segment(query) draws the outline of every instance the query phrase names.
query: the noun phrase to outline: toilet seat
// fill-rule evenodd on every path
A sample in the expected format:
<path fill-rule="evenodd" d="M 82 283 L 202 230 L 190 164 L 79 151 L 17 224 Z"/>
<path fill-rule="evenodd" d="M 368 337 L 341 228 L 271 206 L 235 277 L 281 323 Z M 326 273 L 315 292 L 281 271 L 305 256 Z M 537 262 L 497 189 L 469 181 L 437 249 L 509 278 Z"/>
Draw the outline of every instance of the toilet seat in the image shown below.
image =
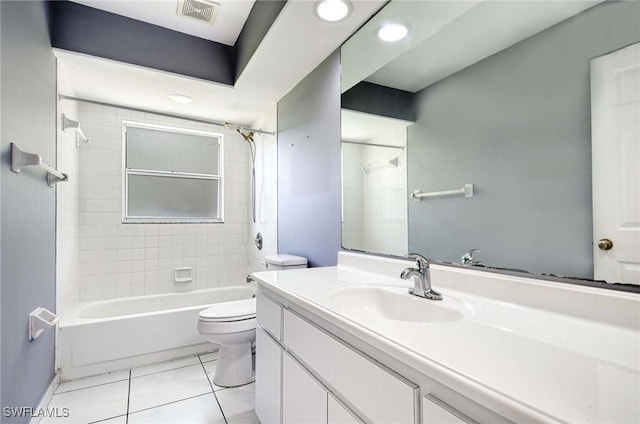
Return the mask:
<path fill-rule="evenodd" d="M 217 385 L 224 387 L 233 387 L 246 384 L 253 380 L 252 369 L 252 345 L 256 339 L 256 298 L 245 299 L 218 303 L 206 309 L 199 312 L 197 327 L 199 333 L 207 341 L 219 345 L 219 357 L 213 381 Z"/>
<path fill-rule="evenodd" d="M 255 319 L 256 315 L 256 299 L 254 298 L 219 303 L 199 312 L 199 321 L 206 322 L 215 322 L 219 323 L 228 322 L 234 322 Z"/>

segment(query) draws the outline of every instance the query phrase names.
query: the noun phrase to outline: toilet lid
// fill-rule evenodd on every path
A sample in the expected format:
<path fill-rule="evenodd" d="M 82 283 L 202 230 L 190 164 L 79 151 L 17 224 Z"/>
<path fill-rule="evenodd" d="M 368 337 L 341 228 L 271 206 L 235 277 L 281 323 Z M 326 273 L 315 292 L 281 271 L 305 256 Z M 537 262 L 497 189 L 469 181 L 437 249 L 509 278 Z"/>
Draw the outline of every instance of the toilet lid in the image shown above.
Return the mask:
<path fill-rule="evenodd" d="M 251 298 L 249 299 L 245 299 L 233 301 L 217 303 L 199 313 L 199 319 L 207 321 L 226 321 L 224 322 L 243 320 L 256 317 L 256 298 Z"/>

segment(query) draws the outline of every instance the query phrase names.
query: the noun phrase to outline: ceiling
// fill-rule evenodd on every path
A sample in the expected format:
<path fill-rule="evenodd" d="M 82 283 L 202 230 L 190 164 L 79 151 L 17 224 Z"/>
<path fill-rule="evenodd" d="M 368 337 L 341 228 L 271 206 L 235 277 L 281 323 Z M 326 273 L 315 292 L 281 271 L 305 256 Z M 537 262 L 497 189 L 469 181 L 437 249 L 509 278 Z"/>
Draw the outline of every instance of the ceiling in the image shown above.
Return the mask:
<path fill-rule="evenodd" d="M 233 87 L 71 52 L 57 50 L 61 94 L 152 111 L 232 123 L 248 126 L 260 119 L 264 111 L 272 107 L 346 40 L 384 4 L 386 0 L 372 0 L 354 1 L 352 14 L 346 20 L 336 23 L 321 22 L 313 13 L 313 2 L 309 0 L 288 0 Z M 140 19 L 149 22 L 158 13 L 175 16 L 176 0 L 159 0 L 141 3 L 157 5 L 157 9 Z M 97 2 L 84 0 L 83 5 L 123 3 L 122 13 L 138 10 L 135 1 L 101 1 Z M 195 102 L 185 105 L 175 104 L 166 97 L 173 92 L 192 96 Z M 171 8 L 159 7 L 164 3 L 174 4 Z"/>
<path fill-rule="evenodd" d="M 399 129 L 405 128 L 414 123 L 412 122 L 370 114 L 344 109 L 341 110 L 341 131 L 342 141 L 358 143 L 366 143 L 377 139 L 385 140 L 384 144 L 404 147 L 404 141 L 400 142 L 397 136 Z"/>
<path fill-rule="evenodd" d="M 232 46 L 236 41 L 256 0 L 214 0 L 220 5 L 216 20 L 211 24 L 187 17 L 177 16 L 178 0 L 72 0 L 73 2 L 123 16 L 131 18 L 201 38 Z"/>
<path fill-rule="evenodd" d="M 344 45 L 342 61 L 342 91 L 346 91 L 362 80 L 405 91 L 416 92 L 431 84 L 504 49 L 601 2 L 601 0 L 517 1 L 470 0 L 464 1 L 435 1 L 391 1 Z M 410 36 L 396 43 L 385 43 L 376 38 L 375 32 L 386 21 L 405 23 L 410 30 Z"/>

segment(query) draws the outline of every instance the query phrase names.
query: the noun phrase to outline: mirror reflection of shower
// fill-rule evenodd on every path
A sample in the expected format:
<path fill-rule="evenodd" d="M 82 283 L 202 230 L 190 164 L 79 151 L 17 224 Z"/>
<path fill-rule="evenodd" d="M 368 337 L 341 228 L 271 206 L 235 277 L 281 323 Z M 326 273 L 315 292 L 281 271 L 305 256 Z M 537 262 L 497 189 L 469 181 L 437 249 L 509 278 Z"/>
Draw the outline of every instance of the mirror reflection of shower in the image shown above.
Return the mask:
<path fill-rule="evenodd" d="M 386 162 L 374 163 L 370 163 L 361 167 L 361 169 L 364 173 L 369 174 L 373 170 L 379 169 L 383 169 L 388 167 L 392 167 L 397 168 L 400 162 L 398 156 L 394 157 Z"/>
<path fill-rule="evenodd" d="M 404 255 L 407 248 L 407 224 L 406 213 L 408 198 L 406 187 L 406 141 L 409 122 L 346 110 L 342 110 L 342 172 L 343 220 L 342 227 L 344 248 L 369 251 L 377 247 L 384 247 L 393 254 Z"/>

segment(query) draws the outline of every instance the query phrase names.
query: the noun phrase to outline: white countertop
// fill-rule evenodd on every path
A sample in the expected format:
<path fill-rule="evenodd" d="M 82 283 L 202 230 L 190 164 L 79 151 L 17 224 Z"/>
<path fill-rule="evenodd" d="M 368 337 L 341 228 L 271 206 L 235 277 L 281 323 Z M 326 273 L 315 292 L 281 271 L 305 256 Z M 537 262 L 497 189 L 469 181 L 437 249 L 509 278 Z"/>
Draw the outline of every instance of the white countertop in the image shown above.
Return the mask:
<path fill-rule="evenodd" d="M 433 323 L 384 319 L 368 314 L 346 314 L 330 295 L 336 291 L 363 285 L 374 285 L 388 291 L 404 294 L 411 284 L 394 276 L 407 262 L 383 259 L 386 263 L 375 272 L 359 270 L 350 255 L 341 253 L 340 266 L 332 267 L 255 273 L 259 287 L 265 288 L 339 327 L 424 374 L 474 399 L 483 399 L 486 406 L 514 421 L 579 422 L 611 423 L 640 421 L 640 295 L 516 277 L 500 276 L 491 273 L 432 266 L 432 286 L 443 294 L 442 307 L 464 308 L 469 312 L 464 320 Z M 486 287 L 486 295 L 478 287 Z M 474 290 L 464 290 L 471 284 Z"/>

